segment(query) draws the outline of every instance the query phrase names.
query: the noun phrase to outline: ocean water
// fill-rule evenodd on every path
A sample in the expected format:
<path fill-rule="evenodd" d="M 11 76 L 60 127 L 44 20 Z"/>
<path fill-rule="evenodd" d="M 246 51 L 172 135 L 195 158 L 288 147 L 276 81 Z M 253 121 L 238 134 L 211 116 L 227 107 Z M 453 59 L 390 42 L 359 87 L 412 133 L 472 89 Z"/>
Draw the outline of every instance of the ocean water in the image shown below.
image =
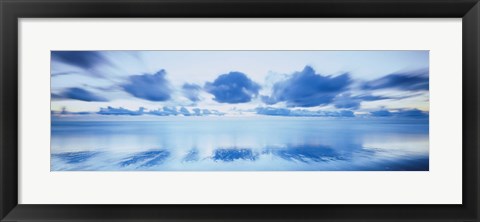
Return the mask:
<path fill-rule="evenodd" d="M 51 136 L 51 171 L 57 171 L 429 171 L 429 129 L 428 118 L 331 118 L 309 117 L 268 117 L 163 117 L 153 121 L 52 121 Z"/>

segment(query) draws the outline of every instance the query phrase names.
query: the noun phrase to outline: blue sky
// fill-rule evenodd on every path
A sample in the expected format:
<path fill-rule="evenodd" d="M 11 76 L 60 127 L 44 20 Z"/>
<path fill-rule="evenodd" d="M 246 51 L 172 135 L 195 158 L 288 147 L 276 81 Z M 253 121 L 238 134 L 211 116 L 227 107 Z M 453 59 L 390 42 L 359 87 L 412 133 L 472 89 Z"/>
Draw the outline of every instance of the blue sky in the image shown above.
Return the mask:
<path fill-rule="evenodd" d="M 57 116 L 155 116 L 201 116 L 205 115 L 242 116 L 274 115 L 279 116 L 337 116 L 348 117 L 365 115 L 375 117 L 416 116 L 427 116 L 429 109 L 429 51 L 424 51 L 51 51 L 51 79 L 52 113 Z"/>

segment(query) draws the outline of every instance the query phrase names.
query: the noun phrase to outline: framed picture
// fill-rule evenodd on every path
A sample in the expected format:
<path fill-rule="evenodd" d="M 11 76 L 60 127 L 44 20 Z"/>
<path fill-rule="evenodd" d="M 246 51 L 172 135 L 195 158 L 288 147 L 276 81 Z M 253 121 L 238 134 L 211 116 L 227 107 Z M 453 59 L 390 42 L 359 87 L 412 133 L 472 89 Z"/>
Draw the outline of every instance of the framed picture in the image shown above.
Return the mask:
<path fill-rule="evenodd" d="M 360 221 L 371 220 L 394 221 L 478 221 L 479 209 L 478 95 L 479 53 L 479 6 L 477 1 L 416 0 L 412 1 L 333 1 L 329 0 L 297 1 L 284 0 L 262 1 L 170 1 L 158 0 L 140 1 L 38 0 L 34 1 L 2 1 L 1 113 L 1 194 L 0 211 L 1 221 L 98 221 L 102 220 L 141 221 L 147 220 L 166 221 L 261 221 Z"/>

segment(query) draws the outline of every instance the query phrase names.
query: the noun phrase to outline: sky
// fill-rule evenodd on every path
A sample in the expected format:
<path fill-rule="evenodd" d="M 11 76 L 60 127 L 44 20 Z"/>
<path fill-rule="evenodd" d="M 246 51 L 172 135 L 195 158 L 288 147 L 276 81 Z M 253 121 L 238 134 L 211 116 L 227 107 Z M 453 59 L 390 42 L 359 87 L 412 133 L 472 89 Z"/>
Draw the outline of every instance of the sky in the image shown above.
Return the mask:
<path fill-rule="evenodd" d="M 344 117 L 364 116 L 375 117 L 428 117 L 429 107 L 429 51 L 423 51 L 51 51 L 51 105 L 52 115 L 62 117 L 88 116 L 97 118 L 159 116 L 257 116 L 261 115 L 286 116 L 311 116 Z"/>

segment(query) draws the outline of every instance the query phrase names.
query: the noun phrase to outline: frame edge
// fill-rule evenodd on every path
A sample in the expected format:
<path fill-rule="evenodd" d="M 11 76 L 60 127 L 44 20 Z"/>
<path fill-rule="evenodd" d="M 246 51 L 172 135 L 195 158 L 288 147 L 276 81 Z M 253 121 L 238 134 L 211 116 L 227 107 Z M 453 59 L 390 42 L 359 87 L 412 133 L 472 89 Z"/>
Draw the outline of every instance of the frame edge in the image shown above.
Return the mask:
<path fill-rule="evenodd" d="M 0 45 L 1 49 L 0 60 L 1 73 L 0 78 L 0 162 L 0 221 L 29 220 L 27 216 L 38 215 L 45 215 L 37 210 L 32 210 L 33 205 L 18 205 L 18 156 L 14 147 L 18 147 L 17 136 L 18 128 L 17 124 L 18 114 L 18 94 L 17 90 L 18 82 L 17 77 L 18 69 L 17 65 L 18 51 L 18 32 L 17 19 L 24 16 L 29 17 L 47 17 L 51 15 L 61 17 L 73 9 L 66 12 L 55 12 L 48 10 L 41 12 L 35 12 L 35 7 L 25 11 L 24 5 L 29 5 L 29 1 L 22 1 L 18 4 L 8 1 L 0 0 L 0 20 L 1 28 Z M 468 133 L 470 140 L 466 140 L 464 134 L 464 144 L 472 148 L 476 147 L 474 156 L 463 153 L 464 163 L 463 177 L 471 183 L 464 184 L 464 190 L 469 189 L 476 190 L 477 194 L 469 196 L 463 193 L 463 200 L 468 202 L 466 209 L 470 215 L 452 221 L 478 221 L 480 213 L 478 202 L 480 198 L 480 188 L 478 184 L 480 168 L 479 162 L 480 158 L 478 149 L 479 105 L 479 91 L 480 81 L 478 77 L 480 69 L 479 60 L 480 56 L 480 36 L 479 31 L 480 7 L 478 2 L 463 16 L 463 59 L 469 58 L 469 61 L 463 63 L 463 71 L 471 70 L 472 78 L 463 78 L 463 84 L 469 88 L 463 88 L 463 95 L 470 95 L 463 97 L 464 114 L 463 122 L 476 129 Z M 454 17 L 466 7 L 471 5 L 473 1 L 460 1 L 463 8 L 455 13 L 442 15 Z M 108 17 L 124 17 L 111 12 Z M 472 172 L 465 172 L 465 166 L 476 170 Z M 98 16 L 101 10 L 97 9 L 91 16 Z M 90 1 L 82 1 L 87 5 L 95 4 Z M 52 218 L 46 217 L 33 220 L 47 220 Z M 127 17 L 133 17 L 135 13 L 130 14 L 126 12 Z M 438 16 L 442 13 L 437 12 L 430 15 Z M 79 17 L 80 11 L 71 17 Z M 80 215 L 69 215 L 78 219 Z M 37 4 L 45 1 L 31 1 Z M 322 1 L 326 4 L 334 1 Z M 349 1 L 340 1 L 346 5 Z M 472 104 L 467 108 L 466 103 Z M 448 3 L 441 3 L 449 5 L 448 1 L 442 1 Z M 154 17 L 151 13 L 147 17 Z M 472 37 L 466 38 L 468 33 Z M 260 221 L 258 218 L 251 221 Z M 290 219 L 281 219 L 286 222 Z M 199 14 L 204 17 L 207 14 Z M 472 122 L 464 122 L 468 119 Z M 464 124 L 464 130 L 468 128 Z M 251 1 L 249 5 L 254 5 Z M 254 11 L 254 15 L 259 12 Z M 469 204 L 474 202 L 474 206 Z M 107 4 L 103 2 L 99 4 Z"/>

